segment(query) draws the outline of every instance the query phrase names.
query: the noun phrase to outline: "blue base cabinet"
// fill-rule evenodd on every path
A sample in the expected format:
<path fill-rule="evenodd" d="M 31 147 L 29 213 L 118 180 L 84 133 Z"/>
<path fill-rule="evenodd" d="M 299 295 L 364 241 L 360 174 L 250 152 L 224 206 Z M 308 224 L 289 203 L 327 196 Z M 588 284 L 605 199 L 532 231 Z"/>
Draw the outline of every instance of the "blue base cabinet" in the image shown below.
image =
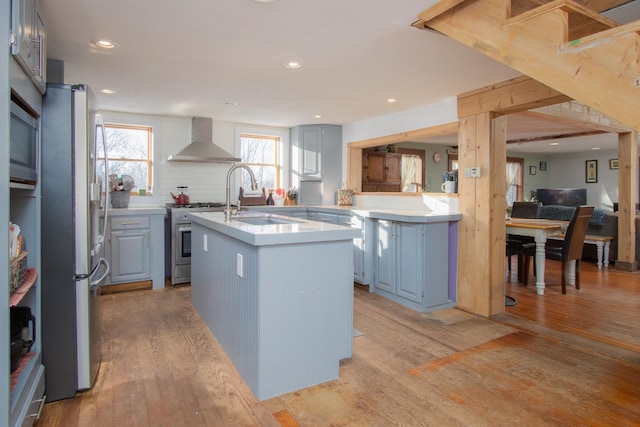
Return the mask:
<path fill-rule="evenodd" d="M 109 210 L 105 251 L 111 268 L 105 286 L 152 280 L 152 289 L 164 289 L 164 217 L 166 212 L 164 208 L 123 208 Z"/>
<path fill-rule="evenodd" d="M 427 312 L 443 308 L 455 306 L 455 300 L 449 298 L 450 270 L 446 267 L 450 264 L 449 237 L 449 222 L 423 223 L 400 222 L 380 219 L 375 222 L 377 248 L 374 259 L 375 265 L 374 269 L 375 273 L 373 291 L 391 300 L 421 312 Z"/>

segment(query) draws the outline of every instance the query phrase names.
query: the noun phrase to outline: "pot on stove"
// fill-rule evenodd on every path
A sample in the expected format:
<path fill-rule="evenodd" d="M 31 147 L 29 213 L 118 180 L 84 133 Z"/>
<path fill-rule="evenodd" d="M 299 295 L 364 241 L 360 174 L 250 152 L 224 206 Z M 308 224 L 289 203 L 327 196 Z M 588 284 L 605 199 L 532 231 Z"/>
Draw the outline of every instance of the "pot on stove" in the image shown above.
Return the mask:
<path fill-rule="evenodd" d="M 173 198 L 176 205 L 187 205 L 191 202 L 189 202 L 188 187 L 186 186 L 178 186 L 176 191 L 180 194 L 175 195 L 172 193 L 170 193 Z"/>

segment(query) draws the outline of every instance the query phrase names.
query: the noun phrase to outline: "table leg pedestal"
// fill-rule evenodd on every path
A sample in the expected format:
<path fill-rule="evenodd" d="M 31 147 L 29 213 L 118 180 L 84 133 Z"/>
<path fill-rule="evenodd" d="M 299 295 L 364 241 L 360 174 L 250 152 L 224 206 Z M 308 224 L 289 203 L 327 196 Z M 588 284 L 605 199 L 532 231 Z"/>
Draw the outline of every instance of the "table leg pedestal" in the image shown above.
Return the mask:
<path fill-rule="evenodd" d="M 545 250 L 546 238 L 543 238 L 544 241 L 540 241 L 536 240 L 536 291 L 538 295 L 544 295 L 545 283 Z"/>

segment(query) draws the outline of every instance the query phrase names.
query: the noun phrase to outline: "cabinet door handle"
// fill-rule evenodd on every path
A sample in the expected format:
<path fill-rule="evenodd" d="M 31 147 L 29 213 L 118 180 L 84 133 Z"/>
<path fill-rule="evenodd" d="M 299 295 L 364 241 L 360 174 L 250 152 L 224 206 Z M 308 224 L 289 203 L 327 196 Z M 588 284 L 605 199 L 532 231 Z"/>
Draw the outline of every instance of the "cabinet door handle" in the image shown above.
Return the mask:
<path fill-rule="evenodd" d="M 33 67 L 31 67 L 31 71 L 37 76 L 42 77 L 41 70 L 42 72 L 43 66 L 42 68 L 43 62 L 43 38 L 40 34 L 37 39 L 31 39 L 31 43 L 33 48 L 38 50 L 38 63 Z"/>
<path fill-rule="evenodd" d="M 121 225 L 140 225 L 140 222 L 122 222 Z"/>
<path fill-rule="evenodd" d="M 26 416 L 28 418 L 32 417 L 36 420 L 38 420 L 39 419 L 45 403 L 46 397 L 46 395 L 39 399 L 32 401 L 35 402 L 39 402 L 39 406 L 37 412 L 30 414 Z"/>

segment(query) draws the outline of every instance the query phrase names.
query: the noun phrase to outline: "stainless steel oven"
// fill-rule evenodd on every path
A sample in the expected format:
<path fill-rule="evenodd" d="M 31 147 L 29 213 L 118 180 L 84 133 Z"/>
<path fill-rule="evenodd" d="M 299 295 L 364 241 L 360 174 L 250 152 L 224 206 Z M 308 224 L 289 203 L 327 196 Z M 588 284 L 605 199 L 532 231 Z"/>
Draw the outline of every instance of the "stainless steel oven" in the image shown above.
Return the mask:
<path fill-rule="evenodd" d="M 191 275 L 191 222 L 188 218 L 188 213 L 222 211 L 224 210 L 224 203 L 220 202 L 199 202 L 186 205 L 180 205 L 170 204 L 166 205 L 171 219 L 171 223 L 170 227 L 171 233 L 171 285 L 190 283 Z"/>

